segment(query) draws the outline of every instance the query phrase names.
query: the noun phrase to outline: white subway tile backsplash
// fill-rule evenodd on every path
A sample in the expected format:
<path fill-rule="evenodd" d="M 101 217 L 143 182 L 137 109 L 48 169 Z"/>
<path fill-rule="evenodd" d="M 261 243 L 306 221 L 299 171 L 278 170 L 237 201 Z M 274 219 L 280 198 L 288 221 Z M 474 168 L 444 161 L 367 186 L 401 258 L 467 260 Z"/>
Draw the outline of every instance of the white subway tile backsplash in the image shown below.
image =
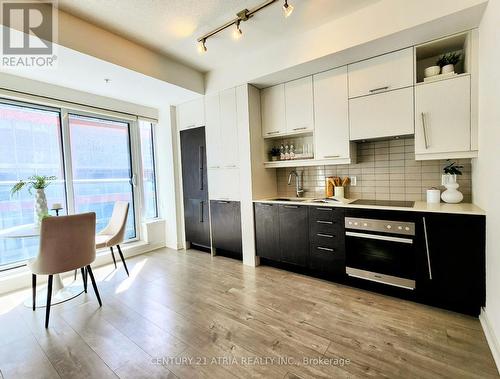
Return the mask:
<path fill-rule="evenodd" d="M 388 200 L 402 200 L 421 201 L 426 199 L 426 190 L 431 187 L 441 188 L 441 182 L 442 168 L 448 163 L 444 160 L 424 161 L 415 161 L 414 154 L 414 139 L 410 138 L 382 141 L 358 143 L 357 147 L 358 163 L 350 165 L 318 166 L 298 168 L 298 172 L 303 172 L 304 188 L 308 197 L 323 197 L 325 193 L 325 178 L 329 176 L 357 176 L 357 186 L 346 188 L 346 195 L 352 198 L 358 198 Z M 471 201 L 471 162 L 467 159 L 456 159 L 455 162 L 464 166 L 463 175 L 458 177 L 459 188 L 464 195 L 465 201 Z M 277 169 L 278 196 L 295 196 L 295 184 L 288 186 L 287 181 L 290 168 Z"/>

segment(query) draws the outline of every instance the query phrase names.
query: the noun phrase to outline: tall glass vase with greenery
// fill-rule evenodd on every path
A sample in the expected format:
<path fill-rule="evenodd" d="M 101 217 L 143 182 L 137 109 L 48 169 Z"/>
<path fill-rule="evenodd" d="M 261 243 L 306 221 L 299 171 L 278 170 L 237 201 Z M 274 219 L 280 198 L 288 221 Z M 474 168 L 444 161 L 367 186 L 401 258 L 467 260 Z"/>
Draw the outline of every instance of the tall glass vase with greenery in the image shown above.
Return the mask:
<path fill-rule="evenodd" d="M 16 194 L 26 187 L 31 195 L 35 189 L 35 198 L 34 217 L 36 225 L 40 225 L 43 218 L 48 216 L 48 210 L 47 201 L 45 193 L 45 189 L 50 185 L 52 181 L 56 180 L 56 176 L 48 176 L 34 175 L 25 180 L 21 180 L 14 185 L 11 190 L 11 196 Z"/>

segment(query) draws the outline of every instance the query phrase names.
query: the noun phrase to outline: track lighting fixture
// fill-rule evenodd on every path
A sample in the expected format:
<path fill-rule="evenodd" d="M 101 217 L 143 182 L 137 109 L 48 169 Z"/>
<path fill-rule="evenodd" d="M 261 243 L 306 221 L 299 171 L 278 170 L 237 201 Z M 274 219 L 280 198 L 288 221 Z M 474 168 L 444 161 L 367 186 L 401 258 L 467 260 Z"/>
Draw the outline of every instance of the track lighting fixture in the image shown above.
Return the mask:
<path fill-rule="evenodd" d="M 237 40 L 241 38 L 242 34 L 242 31 L 240 27 L 241 21 L 245 22 L 249 20 L 254 14 L 279 0 L 268 0 L 252 9 L 244 9 L 237 13 L 235 18 L 202 36 L 197 40 L 199 44 L 198 49 L 199 53 L 204 53 L 207 51 L 206 44 L 206 40 L 211 37 L 220 32 L 234 25 L 235 27 L 232 34 L 233 39 Z M 290 4 L 288 4 L 288 0 L 284 0 L 283 7 L 284 16 L 287 17 L 293 12 L 294 7 Z"/>
<path fill-rule="evenodd" d="M 233 31 L 233 39 L 237 40 L 240 39 L 243 33 L 240 27 L 240 24 L 241 20 L 237 20 L 235 24 L 235 29 Z"/>
<path fill-rule="evenodd" d="M 284 0 L 283 10 L 284 12 L 285 17 L 289 17 L 292 13 L 294 9 L 294 7 L 292 5 L 288 4 L 288 0 Z"/>
<path fill-rule="evenodd" d="M 199 41 L 198 48 L 198 52 L 201 54 L 203 54 L 207 52 L 207 48 L 205 42 L 206 44 L 206 39 L 204 38 Z"/>

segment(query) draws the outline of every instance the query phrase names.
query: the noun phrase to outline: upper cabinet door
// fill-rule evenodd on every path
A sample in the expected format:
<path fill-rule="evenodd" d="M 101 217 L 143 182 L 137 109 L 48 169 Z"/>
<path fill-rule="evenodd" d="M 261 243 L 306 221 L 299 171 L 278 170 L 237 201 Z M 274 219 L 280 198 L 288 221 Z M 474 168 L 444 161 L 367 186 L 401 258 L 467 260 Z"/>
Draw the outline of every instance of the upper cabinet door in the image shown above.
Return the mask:
<path fill-rule="evenodd" d="M 261 91 L 262 134 L 264 138 L 278 135 L 286 133 L 285 108 L 285 101 L 284 84 L 266 88 Z"/>
<path fill-rule="evenodd" d="M 222 155 L 220 143 L 221 139 L 221 114 L 219 94 L 205 96 L 206 122 L 206 134 L 207 156 L 207 165 L 209 169 L 218 168 L 222 166 Z"/>
<path fill-rule="evenodd" d="M 220 128 L 221 134 L 220 142 L 221 152 L 223 152 L 222 165 L 225 168 L 234 168 L 238 167 L 239 143 L 238 139 L 237 116 L 236 93 L 236 88 L 230 88 L 232 89 L 225 90 L 220 93 L 220 110 L 221 114 L 220 121 L 221 119 Z"/>
<path fill-rule="evenodd" d="M 471 151 L 470 75 L 457 78 L 419 85 L 415 87 L 415 155 L 424 154 L 463 152 Z"/>
<path fill-rule="evenodd" d="M 307 77 L 285 83 L 285 98 L 286 120 L 286 128 L 287 134 L 301 133 L 314 130 L 313 101 L 313 89 L 312 76 Z"/>
<path fill-rule="evenodd" d="M 205 124 L 205 113 L 203 97 L 199 97 L 201 98 L 185 103 L 181 104 L 176 107 L 177 115 L 178 129 L 181 130 L 204 126 Z"/>
<path fill-rule="evenodd" d="M 314 108 L 315 130 L 315 159 L 329 159 L 350 158 L 348 100 L 347 65 L 333 70 L 314 75 Z"/>
<path fill-rule="evenodd" d="M 405 87 L 412 86 L 414 81 L 414 72 L 413 67 L 414 63 L 413 54 L 413 47 L 402 50 L 352 64 L 348 65 L 349 79 L 349 98 L 373 94 Z"/>
<path fill-rule="evenodd" d="M 360 97 L 349 100 L 350 130 L 350 140 L 357 140 L 370 139 L 414 134 L 414 118 L 413 87 L 410 87 L 375 95 Z"/>

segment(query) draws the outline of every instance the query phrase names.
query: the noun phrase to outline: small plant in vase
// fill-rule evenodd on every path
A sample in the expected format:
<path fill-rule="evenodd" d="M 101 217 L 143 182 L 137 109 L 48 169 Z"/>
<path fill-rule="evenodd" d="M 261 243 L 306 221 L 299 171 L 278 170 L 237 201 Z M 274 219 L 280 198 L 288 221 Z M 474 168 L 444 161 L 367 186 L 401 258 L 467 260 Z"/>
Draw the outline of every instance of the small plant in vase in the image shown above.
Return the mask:
<path fill-rule="evenodd" d="M 463 166 L 455 164 L 457 162 L 451 162 L 446 165 L 443 169 L 444 173 L 442 176 L 442 184 L 447 188 L 441 195 L 442 200 L 447 203 L 460 203 L 463 199 L 463 195 L 458 189 L 459 185 L 457 182 L 457 176 L 462 174 Z M 450 162 L 450 160 L 447 161 Z"/>
<path fill-rule="evenodd" d="M 45 193 L 45 189 L 50 185 L 52 181 L 56 180 L 56 176 L 46 176 L 34 175 L 25 180 L 21 180 L 14 185 L 11 190 L 11 194 L 12 196 L 20 192 L 23 188 L 27 188 L 29 193 L 32 194 L 35 189 L 35 201 L 34 216 L 36 224 L 39 225 L 43 219 L 49 215 L 48 210 L 47 201 Z"/>
<path fill-rule="evenodd" d="M 458 54 L 454 52 L 450 53 L 448 53 L 443 55 L 437 60 L 436 64 L 441 67 L 441 73 L 444 74 L 454 72 L 455 66 L 461 59 L 461 54 Z"/>
<path fill-rule="evenodd" d="M 280 149 L 275 147 L 273 147 L 270 151 L 271 160 L 274 161 L 275 161 L 279 160 L 280 154 Z"/>

